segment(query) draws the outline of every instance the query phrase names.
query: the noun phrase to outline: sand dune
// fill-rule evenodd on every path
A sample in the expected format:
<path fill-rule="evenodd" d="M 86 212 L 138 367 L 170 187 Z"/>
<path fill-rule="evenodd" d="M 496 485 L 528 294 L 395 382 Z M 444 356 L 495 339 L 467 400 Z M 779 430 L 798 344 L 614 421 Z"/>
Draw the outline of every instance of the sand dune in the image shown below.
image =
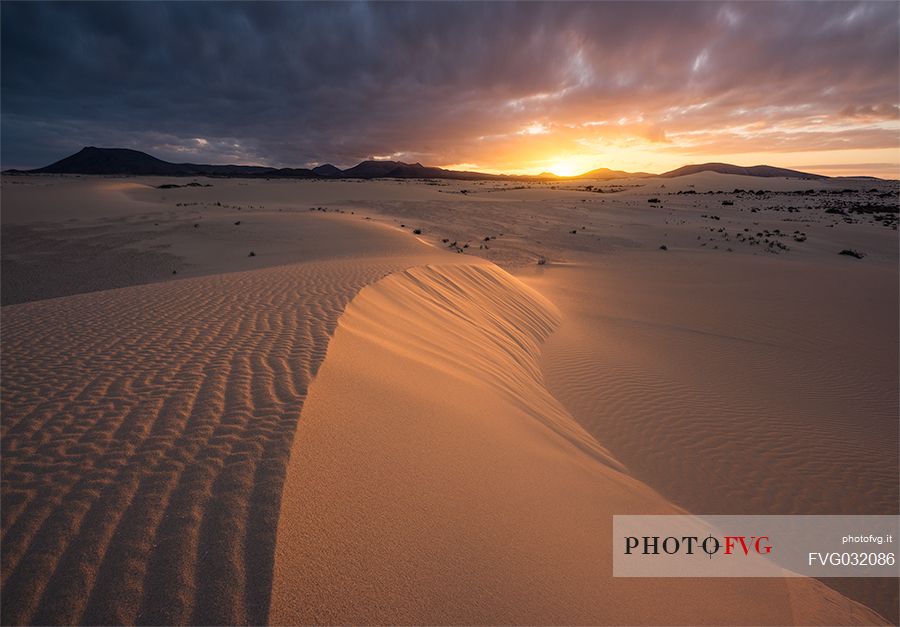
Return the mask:
<path fill-rule="evenodd" d="M 566 324 L 548 340 L 544 365 L 549 387 L 595 436 L 616 451 L 632 472 L 692 511 L 707 513 L 890 513 L 898 509 L 896 391 L 897 365 L 892 347 L 898 345 L 892 270 L 848 268 L 839 262 L 829 269 L 806 263 L 777 264 L 774 260 L 728 260 L 711 267 L 700 258 L 670 257 L 664 266 L 635 260 L 628 268 L 585 264 L 553 268 L 527 281 L 551 296 L 566 314 Z M 690 486 L 702 480 L 715 489 L 697 491 Z"/>
<path fill-rule="evenodd" d="M 630 265 L 584 264 L 553 268 L 529 281 L 560 305 L 566 322 L 547 342 L 543 366 L 549 388 L 587 429 L 621 459 L 631 473 L 689 511 L 704 514 L 890 514 L 898 512 L 897 333 L 896 271 L 886 267 L 859 268 L 823 261 L 815 263 L 728 259 L 711 266 L 698 257 L 678 256 L 663 265 L 635 260 Z M 897 580 L 830 579 L 825 582 L 897 620 Z"/>
<path fill-rule="evenodd" d="M 423 247 L 394 228 L 340 210 L 329 213 L 315 211 L 282 188 L 285 195 L 267 207 L 260 199 L 231 198 L 244 187 L 231 181 L 206 183 L 207 187 L 174 190 L 158 189 L 161 180 L 61 179 L 27 178 L 23 184 L 15 177 L 3 177 L 2 281 L 0 296 L 4 305 L 181 278 L 249 270 L 307 261 L 419 253 Z M 220 188 L 230 183 L 230 192 Z"/>
<path fill-rule="evenodd" d="M 878 623 L 879 617 L 816 581 L 624 580 L 610 577 L 612 514 L 680 512 L 897 513 L 896 304 L 896 221 L 869 215 L 824 213 L 823 207 L 883 201 L 887 184 L 766 180 L 767 194 L 735 196 L 729 190 L 762 184 L 746 177 L 701 174 L 665 183 L 604 180 L 601 194 L 577 184 L 553 186 L 410 182 L 319 182 L 210 180 L 211 187 L 158 189 L 167 179 L 88 179 L 3 177 L 3 303 L 33 301 L 2 308 L 2 623 L 421 622 L 425 623 L 792 624 Z M 891 618 L 896 581 L 830 583 Z M 791 251 L 776 255 L 737 241 L 738 234 L 778 228 Z M 868 253 L 862 261 L 836 255 L 848 245 Z M 799 227 L 809 236 L 801 243 L 787 235 Z M 820 195 L 778 196 L 813 187 Z M 485 260 L 519 272 L 518 280 Z"/>
<path fill-rule="evenodd" d="M 359 288 L 410 261 L 372 258 L 366 261 L 324 262 L 147 285 L 12 306 L 3 308 L 3 503 L 3 624 L 265 623 L 275 532 L 285 466 L 299 412 L 341 310 Z"/>
<path fill-rule="evenodd" d="M 489 624 L 804 624 L 814 620 L 829 624 L 868 624 L 881 622 L 875 614 L 812 580 L 629 580 L 610 577 L 612 513 L 676 513 L 680 510 L 623 472 L 605 449 L 598 448 L 547 391 L 538 364 L 540 343 L 558 323 L 558 312 L 544 298 L 495 266 L 481 264 L 412 268 L 363 289 L 344 312 L 303 411 L 288 470 L 278 530 L 271 621 L 277 624 L 338 623 Z"/>

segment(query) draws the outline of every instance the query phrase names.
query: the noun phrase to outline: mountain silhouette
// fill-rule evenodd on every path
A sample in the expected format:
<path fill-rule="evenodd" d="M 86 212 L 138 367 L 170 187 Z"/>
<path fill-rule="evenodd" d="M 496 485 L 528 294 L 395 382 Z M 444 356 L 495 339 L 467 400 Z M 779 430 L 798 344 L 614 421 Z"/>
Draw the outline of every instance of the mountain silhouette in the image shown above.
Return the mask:
<path fill-rule="evenodd" d="M 154 176 L 202 176 L 258 178 L 355 178 L 366 179 L 387 178 L 479 180 L 519 180 L 532 181 L 594 179 L 641 178 L 657 177 L 672 178 L 709 171 L 725 174 L 733 174 L 763 177 L 784 177 L 804 179 L 825 179 L 830 177 L 765 165 L 745 167 L 722 163 L 711 163 L 686 166 L 658 175 L 641 172 L 636 173 L 600 168 L 575 176 L 563 177 L 548 173 L 535 176 L 509 175 L 453 170 L 389 160 L 366 160 L 344 171 L 331 164 L 323 164 L 313 169 L 301 168 L 279 168 L 245 165 L 216 165 L 167 162 L 140 151 L 130 149 L 86 147 L 78 152 L 45 167 L 24 172 L 29 173 Z M 10 170 L 10 174 L 22 171 Z"/>
<path fill-rule="evenodd" d="M 331 177 L 340 175 L 343 171 L 330 163 L 326 163 L 318 166 L 314 168 L 312 168 L 312 172 L 320 176 Z"/>
<path fill-rule="evenodd" d="M 709 171 L 724 174 L 732 174 L 762 177 L 778 177 L 808 179 L 826 179 L 831 177 L 783 168 L 763 165 L 744 167 L 723 163 L 706 163 L 697 165 L 689 165 L 658 175 L 664 178 L 672 178 Z"/>
<path fill-rule="evenodd" d="M 120 148 L 108 148 L 86 147 L 78 152 L 48 166 L 30 171 L 37 173 L 84 174 L 163 176 L 230 176 L 253 175 L 277 173 L 278 169 L 259 166 L 233 165 L 213 165 L 182 163 L 178 164 L 164 161 L 140 151 Z M 291 170 L 292 175 L 299 175 L 310 170 Z"/>

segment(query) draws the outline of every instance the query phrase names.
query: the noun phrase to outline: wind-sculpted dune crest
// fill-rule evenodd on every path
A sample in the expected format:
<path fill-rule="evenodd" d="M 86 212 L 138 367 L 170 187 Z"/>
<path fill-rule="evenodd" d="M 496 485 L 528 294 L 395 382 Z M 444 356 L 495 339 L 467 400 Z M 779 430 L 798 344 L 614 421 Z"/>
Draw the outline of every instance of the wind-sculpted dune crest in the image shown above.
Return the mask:
<path fill-rule="evenodd" d="M 360 287 L 405 264 L 399 259 L 313 263 L 124 288 L 3 307 L 3 442 L 2 590 L 3 624 L 262 623 L 266 622 L 275 530 L 286 463 L 295 427 L 310 382 L 322 360 L 340 312 Z"/>
<path fill-rule="evenodd" d="M 361 290 L 344 312 L 302 413 L 286 478 L 278 532 L 270 620 L 275 624 L 765 624 L 879 624 L 879 616 L 813 580 L 755 579 L 632 579 L 612 577 L 612 514 L 670 514 L 684 512 L 629 475 L 609 452 L 582 429 L 546 388 L 538 364 L 541 344 L 558 325 L 561 317 L 553 303 L 494 265 L 464 263 L 416 267 L 391 275 Z"/>

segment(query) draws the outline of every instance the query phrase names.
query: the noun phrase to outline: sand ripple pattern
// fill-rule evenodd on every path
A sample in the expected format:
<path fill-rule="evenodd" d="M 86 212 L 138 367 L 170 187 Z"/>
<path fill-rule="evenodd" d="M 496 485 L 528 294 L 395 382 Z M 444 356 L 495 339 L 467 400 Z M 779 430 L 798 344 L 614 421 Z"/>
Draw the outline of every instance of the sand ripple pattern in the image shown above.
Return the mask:
<path fill-rule="evenodd" d="M 781 327 L 729 321 L 718 327 L 711 322 L 691 328 L 596 314 L 585 324 L 564 325 L 546 344 L 545 372 L 547 385 L 585 429 L 605 445 L 636 477 L 689 511 L 704 514 L 891 514 L 899 511 L 896 331 L 883 324 L 881 333 L 860 333 L 861 325 L 847 324 L 844 333 L 823 333 L 808 315 L 791 327 L 786 315 Z M 896 623 L 898 603 L 897 579 L 828 579 L 824 583 L 882 613 Z M 728 334 L 728 324 L 739 332 Z"/>
<path fill-rule="evenodd" d="M 545 365 L 548 385 L 586 429 L 611 449 L 635 475 L 690 511 L 702 513 L 841 514 L 889 514 L 898 510 L 896 389 L 891 382 L 897 372 L 850 369 L 834 358 L 826 339 L 819 339 L 817 351 L 750 343 L 739 339 L 711 336 L 608 319 L 574 333 L 564 330 L 551 340 L 552 359 Z"/>
<path fill-rule="evenodd" d="M 321 362 L 341 311 L 360 288 L 403 266 L 398 260 L 314 263 L 125 288 L 5 307 L 2 311 L 2 623 L 7 624 L 220 624 L 263 623 L 267 620 L 275 538 L 283 480 L 296 424 L 311 378 Z"/>

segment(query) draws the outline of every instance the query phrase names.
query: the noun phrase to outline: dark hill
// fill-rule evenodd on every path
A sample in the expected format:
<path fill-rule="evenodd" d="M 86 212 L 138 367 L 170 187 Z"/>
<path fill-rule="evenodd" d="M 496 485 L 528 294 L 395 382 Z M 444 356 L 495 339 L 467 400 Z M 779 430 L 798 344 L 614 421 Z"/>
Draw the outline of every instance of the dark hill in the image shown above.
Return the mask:
<path fill-rule="evenodd" d="M 86 147 L 78 152 L 46 167 L 30 171 L 38 173 L 117 175 L 170 176 L 246 176 L 261 175 L 274 172 L 274 168 L 238 165 L 210 165 L 185 163 L 177 164 L 164 161 L 145 153 L 131 149 Z"/>
<path fill-rule="evenodd" d="M 449 170 L 437 167 L 425 166 L 419 163 L 412 164 L 398 163 L 396 167 L 388 172 L 385 176 L 392 178 L 435 178 L 465 180 L 488 180 L 497 179 L 520 178 L 478 172 Z"/>
<path fill-rule="evenodd" d="M 343 171 L 341 176 L 349 178 L 375 178 L 387 176 L 391 171 L 396 169 L 399 165 L 408 165 L 395 161 L 388 161 L 368 160 L 362 162 L 355 166 Z"/>
<path fill-rule="evenodd" d="M 179 170 L 177 165 L 155 158 L 143 152 L 127 149 L 107 149 L 92 147 L 86 147 L 78 152 L 43 168 L 38 169 L 33 172 L 42 173 L 82 174 L 133 174 L 137 173 L 148 175 L 177 175 Z"/>
<path fill-rule="evenodd" d="M 338 176 L 342 174 L 342 170 L 333 165 L 329 163 L 325 163 L 327 164 L 320 165 L 312 169 L 312 172 L 318 175 L 328 177 L 333 177 Z"/>

